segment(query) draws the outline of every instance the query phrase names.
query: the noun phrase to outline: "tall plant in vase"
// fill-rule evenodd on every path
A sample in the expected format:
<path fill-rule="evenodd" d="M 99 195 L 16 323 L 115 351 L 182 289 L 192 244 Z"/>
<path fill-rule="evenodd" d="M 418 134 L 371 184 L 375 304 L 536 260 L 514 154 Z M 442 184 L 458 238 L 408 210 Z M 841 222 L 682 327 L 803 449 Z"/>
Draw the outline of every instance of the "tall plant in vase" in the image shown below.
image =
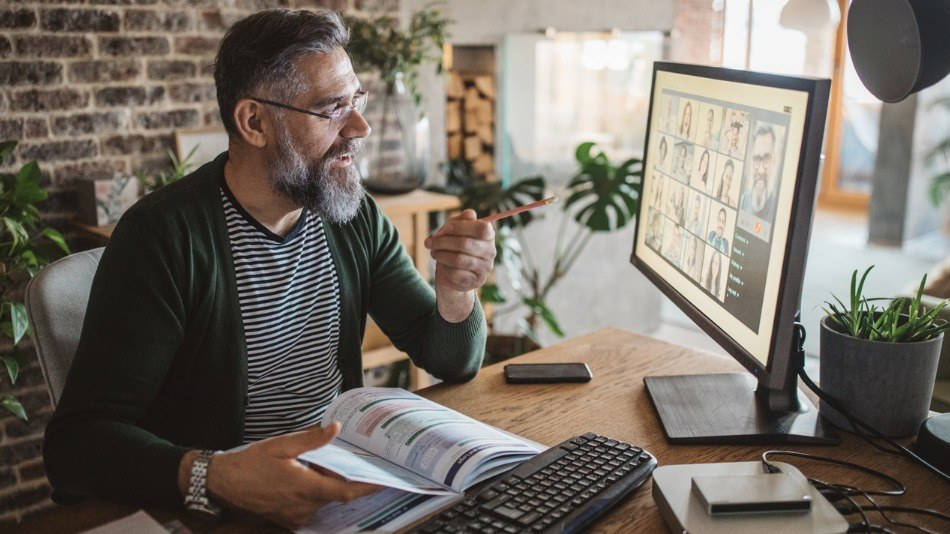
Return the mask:
<path fill-rule="evenodd" d="M 41 173 L 36 162 L 29 162 L 14 173 L 0 173 L 0 258 L 0 333 L 6 342 L 0 353 L 11 387 L 16 383 L 21 367 L 21 363 L 27 355 L 19 345 L 29 329 L 26 309 L 22 299 L 22 291 L 27 281 L 38 273 L 48 262 L 48 258 L 61 253 L 69 254 L 69 250 L 61 233 L 54 229 L 41 225 L 41 217 L 36 205 L 47 198 L 47 194 L 40 186 Z M 26 420 L 27 415 L 21 403 L 10 391 L 0 393 L 0 405 L 21 419 Z M 17 141 L 0 142 L 0 167 L 6 167 L 11 161 Z"/>
<path fill-rule="evenodd" d="M 447 26 L 453 21 L 444 17 L 437 8 L 430 6 L 413 14 L 406 29 L 401 29 L 395 17 L 387 15 L 365 18 L 346 16 L 343 20 L 350 30 L 350 39 L 347 50 L 357 72 L 374 74 L 378 77 L 376 89 L 371 90 L 364 115 L 375 131 L 365 142 L 357 163 L 357 167 L 367 188 L 378 193 L 401 193 L 420 187 L 424 181 L 429 158 L 429 122 L 420 112 L 421 94 L 417 85 L 419 69 L 423 64 L 434 63 L 438 72 L 442 73 L 442 48 L 447 36 Z"/>

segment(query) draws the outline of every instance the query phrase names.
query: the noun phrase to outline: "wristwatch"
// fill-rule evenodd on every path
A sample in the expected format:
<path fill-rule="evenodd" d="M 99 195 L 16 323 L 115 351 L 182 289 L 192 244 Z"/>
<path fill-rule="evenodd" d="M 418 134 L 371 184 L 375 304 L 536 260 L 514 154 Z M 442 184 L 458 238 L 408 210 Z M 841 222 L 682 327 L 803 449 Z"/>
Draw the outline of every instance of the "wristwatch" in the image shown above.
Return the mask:
<path fill-rule="evenodd" d="M 184 502 L 185 506 L 188 511 L 193 512 L 210 517 L 217 518 L 221 516 L 221 508 L 210 500 L 207 490 L 207 481 L 208 467 L 215 452 L 210 450 L 201 450 L 191 466 L 188 493 L 185 497 Z"/>

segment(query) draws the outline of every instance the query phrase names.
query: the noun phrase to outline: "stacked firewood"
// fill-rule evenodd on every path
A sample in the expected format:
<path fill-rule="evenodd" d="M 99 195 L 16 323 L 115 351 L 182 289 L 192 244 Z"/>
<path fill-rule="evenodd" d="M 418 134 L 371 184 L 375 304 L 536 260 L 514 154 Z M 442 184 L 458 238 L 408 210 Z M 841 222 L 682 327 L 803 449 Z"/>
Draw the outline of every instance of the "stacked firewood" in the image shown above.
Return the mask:
<path fill-rule="evenodd" d="M 485 180 L 496 181 L 494 162 L 494 112 L 495 90 L 493 77 L 489 75 L 469 75 L 464 73 L 450 72 L 447 90 L 447 98 L 445 122 L 448 147 L 448 156 L 449 160 L 464 159 L 470 162 L 475 173 Z"/>

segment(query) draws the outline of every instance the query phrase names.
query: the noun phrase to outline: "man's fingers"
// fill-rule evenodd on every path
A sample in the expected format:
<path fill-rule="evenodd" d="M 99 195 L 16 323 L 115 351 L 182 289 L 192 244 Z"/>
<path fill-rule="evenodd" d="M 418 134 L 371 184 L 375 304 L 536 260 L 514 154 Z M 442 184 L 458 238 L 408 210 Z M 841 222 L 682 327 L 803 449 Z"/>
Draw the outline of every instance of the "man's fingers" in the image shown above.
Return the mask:
<path fill-rule="evenodd" d="M 480 273 L 484 271 L 491 271 L 493 267 L 492 262 L 486 258 L 461 253 L 439 250 L 441 251 L 433 251 L 431 255 L 439 264 L 458 269 L 467 270 L 476 273 Z"/>
<path fill-rule="evenodd" d="M 491 223 L 477 220 L 475 210 L 464 210 L 461 214 L 449 218 L 446 223 L 430 236 L 430 238 L 446 235 L 458 235 L 476 238 L 486 240 L 494 240 L 494 229 Z"/>
<path fill-rule="evenodd" d="M 432 252 L 441 251 L 445 251 L 469 254 L 470 255 L 487 259 L 493 259 L 496 253 L 495 244 L 491 241 L 486 241 L 464 237 L 449 235 L 433 238 L 429 238 L 427 245 Z"/>
<path fill-rule="evenodd" d="M 334 422 L 326 427 L 314 426 L 306 430 L 275 437 L 261 442 L 266 448 L 267 452 L 275 457 L 286 458 L 295 458 L 306 451 L 321 447 L 331 442 L 338 434 L 340 430 L 340 422 Z"/>

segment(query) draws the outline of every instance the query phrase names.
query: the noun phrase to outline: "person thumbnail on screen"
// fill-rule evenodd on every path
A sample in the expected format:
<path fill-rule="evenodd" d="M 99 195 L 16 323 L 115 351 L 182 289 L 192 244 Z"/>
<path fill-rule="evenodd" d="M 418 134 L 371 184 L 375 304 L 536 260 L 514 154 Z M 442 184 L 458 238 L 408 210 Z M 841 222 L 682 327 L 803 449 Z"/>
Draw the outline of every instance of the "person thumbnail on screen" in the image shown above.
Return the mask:
<path fill-rule="evenodd" d="M 707 193 L 711 193 L 714 179 L 714 166 L 713 153 L 707 149 L 703 149 L 698 159 L 696 159 L 696 163 L 691 174 L 690 185 L 694 188 Z"/>
<path fill-rule="evenodd" d="M 729 109 L 726 113 L 722 128 L 720 135 L 720 151 L 733 158 L 744 160 L 746 147 L 746 142 L 748 135 L 748 128 L 749 122 L 748 113 L 735 109 Z"/>
<path fill-rule="evenodd" d="M 670 263 L 674 265 L 678 265 L 682 262 L 683 245 L 685 237 L 685 233 L 682 226 L 675 224 L 667 219 L 664 231 L 664 239 L 663 254 Z"/>
<path fill-rule="evenodd" d="M 658 144 L 655 167 L 656 168 L 663 172 L 668 173 L 669 153 L 669 139 L 666 135 L 660 137 L 660 140 Z"/>
<path fill-rule="evenodd" d="M 712 247 L 707 245 L 705 253 L 704 266 L 701 285 L 707 291 L 720 301 L 722 301 L 725 293 L 725 273 L 727 270 L 727 257 L 719 253 Z"/>
<path fill-rule="evenodd" d="M 709 201 L 705 195 L 694 191 L 690 196 L 690 202 L 687 211 L 689 214 L 686 226 L 688 231 L 701 238 L 705 236 L 707 210 Z"/>
<path fill-rule="evenodd" d="M 702 121 L 700 133 L 697 142 L 705 147 L 715 150 L 718 146 L 722 119 L 722 107 L 703 103 L 700 107 L 700 114 Z"/>
<path fill-rule="evenodd" d="M 646 245 L 655 251 L 659 252 L 662 246 L 664 218 L 660 212 L 654 209 L 649 209 L 647 217 L 648 221 L 646 239 Z"/>
<path fill-rule="evenodd" d="M 682 269 L 686 274 L 696 282 L 700 283 L 703 261 L 703 253 L 705 246 L 702 238 L 695 236 L 687 236 L 687 247 Z"/>
<path fill-rule="evenodd" d="M 734 233 L 735 225 L 735 214 L 734 210 L 729 209 L 718 203 L 712 202 L 709 208 L 708 232 L 706 237 L 707 242 L 717 250 L 724 254 L 729 254 L 731 238 Z"/>
<path fill-rule="evenodd" d="M 719 201 L 733 208 L 738 206 L 739 188 L 741 181 L 741 165 L 738 161 L 724 156 L 719 156 L 717 164 L 716 178 L 711 196 Z"/>
<path fill-rule="evenodd" d="M 778 158 L 777 152 L 779 128 L 768 123 L 759 122 L 753 135 L 750 156 L 747 162 L 747 175 L 744 190 L 740 199 L 740 209 L 770 224 L 774 220 L 776 202 L 777 182 L 775 171 Z"/>
<path fill-rule="evenodd" d="M 677 132 L 679 136 L 685 139 L 692 140 L 693 126 L 693 122 L 692 118 L 693 112 L 693 104 L 690 100 L 682 99 L 681 105 L 680 118 L 678 132 Z"/>
<path fill-rule="evenodd" d="M 689 181 L 693 156 L 694 146 L 690 143 L 683 141 L 678 141 L 675 146 L 670 174 L 679 181 L 686 183 Z"/>

